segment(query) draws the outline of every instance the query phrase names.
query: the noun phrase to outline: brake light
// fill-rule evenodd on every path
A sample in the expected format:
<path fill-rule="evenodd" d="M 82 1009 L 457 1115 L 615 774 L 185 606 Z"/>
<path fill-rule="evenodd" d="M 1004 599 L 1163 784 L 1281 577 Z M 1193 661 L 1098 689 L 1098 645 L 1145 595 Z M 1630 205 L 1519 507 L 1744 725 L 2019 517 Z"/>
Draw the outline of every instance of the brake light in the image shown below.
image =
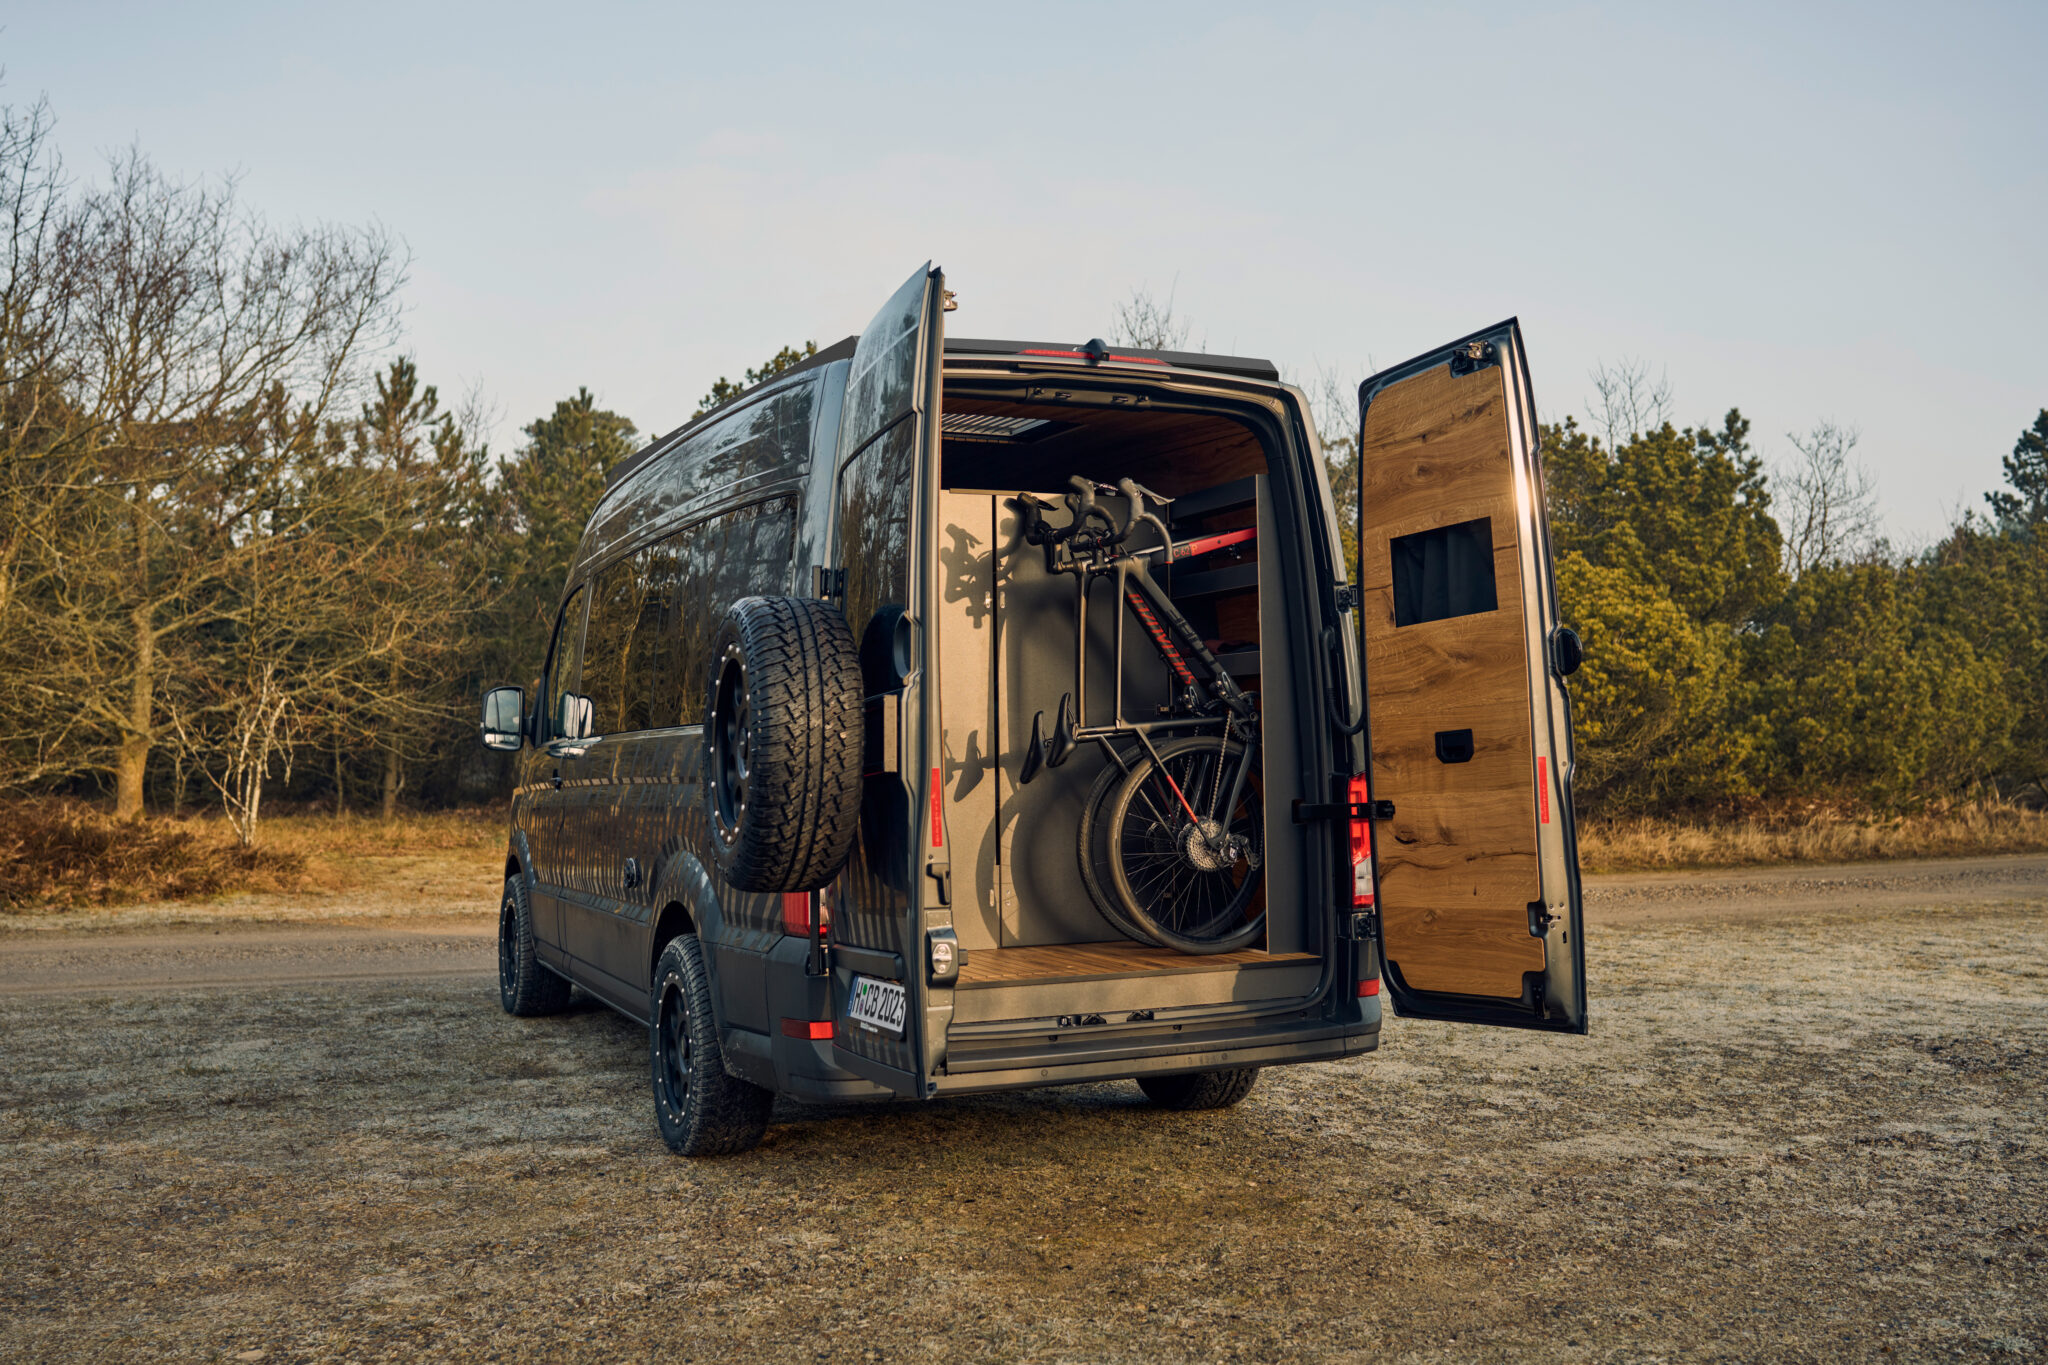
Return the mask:
<path fill-rule="evenodd" d="M 1371 822 L 1355 813 L 1360 808 L 1369 805 L 1369 780 L 1363 776 L 1354 776 L 1348 780 L 1347 801 L 1355 812 L 1349 823 L 1350 849 L 1353 878 L 1352 902 L 1355 909 L 1371 907 L 1375 904 L 1372 876 L 1372 837 Z"/>
<path fill-rule="evenodd" d="M 1021 349 L 1017 354 L 1029 356 L 1087 359 L 1095 358 L 1090 352 L 1066 349 L 1036 348 Z M 1164 365 L 1168 363 L 1162 359 L 1110 353 L 1105 353 L 1099 358 L 1109 361 L 1154 365 Z"/>
<path fill-rule="evenodd" d="M 835 1035 L 834 1022 L 830 1020 L 811 1020 L 791 1018 L 782 1018 L 781 1031 L 786 1036 L 814 1041 L 831 1040 Z"/>

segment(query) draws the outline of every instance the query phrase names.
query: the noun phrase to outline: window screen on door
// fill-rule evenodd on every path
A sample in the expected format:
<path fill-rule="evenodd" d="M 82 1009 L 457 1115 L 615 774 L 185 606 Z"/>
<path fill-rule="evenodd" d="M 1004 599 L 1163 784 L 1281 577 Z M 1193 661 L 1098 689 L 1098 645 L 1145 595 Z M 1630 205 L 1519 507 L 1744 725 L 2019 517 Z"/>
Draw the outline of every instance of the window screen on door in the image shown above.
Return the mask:
<path fill-rule="evenodd" d="M 1390 550 L 1396 627 L 1494 611 L 1498 605 L 1496 589 L 1491 517 L 1484 517 L 1390 539 Z"/>

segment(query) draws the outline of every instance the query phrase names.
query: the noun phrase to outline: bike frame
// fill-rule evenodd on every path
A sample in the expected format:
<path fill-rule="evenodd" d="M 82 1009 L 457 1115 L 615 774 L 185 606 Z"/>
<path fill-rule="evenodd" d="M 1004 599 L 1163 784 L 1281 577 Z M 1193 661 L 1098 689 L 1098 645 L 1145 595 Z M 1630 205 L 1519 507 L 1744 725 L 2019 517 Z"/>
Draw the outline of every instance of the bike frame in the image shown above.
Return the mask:
<path fill-rule="evenodd" d="M 1132 735 L 1151 757 L 1191 820 L 1201 820 L 1161 759 L 1150 738 L 1157 733 L 1217 731 L 1220 751 L 1235 731 L 1242 734 L 1247 750 L 1218 813 L 1234 810 L 1259 755 L 1259 729 L 1253 704 L 1150 573 L 1146 560 L 1157 555 L 1169 564 L 1254 540 L 1256 532 L 1248 529 L 1218 534 L 1136 552 L 1116 548 L 1128 529 L 1087 545 L 1082 556 L 1072 552 L 1071 541 L 1047 546 L 1049 569 L 1076 575 L 1075 715 L 1071 738 L 1099 742 L 1109 760 L 1128 773 L 1130 769 L 1114 740 Z M 1124 712 L 1125 621 L 1134 616 L 1179 687 L 1183 706 L 1205 675 L 1213 701 L 1221 706 L 1221 713 L 1172 715 L 1151 721 L 1129 719 Z M 1087 680 L 1089 597 L 1096 580 L 1113 576 L 1118 600 L 1113 646 L 1114 698 L 1110 723 L 1089 726 Z"/>

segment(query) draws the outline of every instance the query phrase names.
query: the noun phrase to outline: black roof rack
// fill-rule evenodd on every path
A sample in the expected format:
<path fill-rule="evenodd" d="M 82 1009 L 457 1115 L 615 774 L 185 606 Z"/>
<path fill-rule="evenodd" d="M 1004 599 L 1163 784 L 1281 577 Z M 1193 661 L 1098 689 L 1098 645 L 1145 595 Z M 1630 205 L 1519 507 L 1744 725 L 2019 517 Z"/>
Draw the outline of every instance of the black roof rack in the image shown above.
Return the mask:
<path fill-rule="evenodd" d="M 1200 370 L 1274 382 L 1281 378 L 1276 366 L 1270 360 L 1207 353 L 1148 349 L 1111 344 L 1105 352 L 1094 348 L 1096 343 L 1068 343 L 957 338 L 948 338 L 944 346 L 948 355 L 973 355 L 1115 360 L 1122 357 L 1184 369 Z"/>

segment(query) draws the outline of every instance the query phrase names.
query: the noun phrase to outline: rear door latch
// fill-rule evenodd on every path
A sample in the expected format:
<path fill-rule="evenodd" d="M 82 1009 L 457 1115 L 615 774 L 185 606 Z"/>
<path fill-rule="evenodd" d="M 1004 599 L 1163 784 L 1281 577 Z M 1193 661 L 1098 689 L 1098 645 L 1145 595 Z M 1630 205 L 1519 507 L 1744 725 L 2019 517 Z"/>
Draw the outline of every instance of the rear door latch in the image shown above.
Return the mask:
<path fill-rule="evenodd" d="M 1373 800 L 1361 802 L 1312 803 L 1297 798 L 1292 807 L 1294 823 L 1303 824 L 1334 820 L 1354 820 L 1385 821 L 1395 819 L 1396 809 L 1392 800 Z"/>

